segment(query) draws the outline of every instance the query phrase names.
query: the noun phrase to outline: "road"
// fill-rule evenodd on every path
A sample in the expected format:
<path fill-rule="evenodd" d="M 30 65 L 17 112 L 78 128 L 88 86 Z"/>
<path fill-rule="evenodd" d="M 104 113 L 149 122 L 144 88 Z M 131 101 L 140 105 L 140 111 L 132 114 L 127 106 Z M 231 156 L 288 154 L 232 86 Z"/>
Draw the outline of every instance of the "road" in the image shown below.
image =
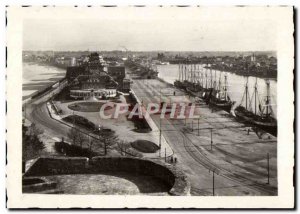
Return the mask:
<path fill-rule="evenodd" d="M 51 118 L 48 112 L 47 107 L 45 102 L 42 102 L 42 103 L 30 105 L 26 108 L 26 118 L 30 121 L 35 123 L 39 128 L 43 130 L 45 135 L 52 136 L 58 138 L 66 137 L 68 132 L 70 128 Z"/>
<path fill-rule="evenodd" d="M 197 113 L 201 112 L 202 117 L 200 121 L 165 119 L 160 120 L 159 115 L 152 115 L 153 120 L 157 125 L 162 124 L 162 133 L 165 138 L 174 151 L 178 160 L 178 166 L 182 168 L 188 176 L 192 184 L 191 195 L 212 195 L 214 190 L 215 195 L 277 195 L 277 178 L 276 174 L 277 170 L 273 176 L 272 184 L 268 185 L 264 182 L 267 173 L 255 169 L 255 165 L 251 165 L 247 171 L 244 166 L 248 164 L 234 164 L 235 159 L 240 156 L 239 154 L 231 155 L 227 154 L 227 157 L 218 159 L 222 145 L 229 145 L 235 148 L 239 146 L 237 142 L 244 145 L 259 144 L 275 146 L 276 139 L 262 139 L 261 142 L 253 132 L 248 137 L 243 134 L 237 134 L 243 132 L 244 125 L 237 122 L 220 112 L 214 113 L 201 102 L 197 108 Z M 145 105 L 151 102 L 158 103 L 162 101 L 174 103 L 180 101 L 190 102 L 194 99 L 187 96 L 182 92 L 158 80 L 133 80 L 132 88 L 137 96 L 142 100 Z M 210 138 L 209 132 L 211 128 L 218 131 L 219 139 L 215 135 L 214 144 L 210 152 Z M 199 130 L 200 136 L 197 136 L 198 128 L 197 122 L 199 122 Z M 226 162 L 222 159 L 227 159 L 231 160 Z M 235 139 L 236 134 L 236 142 L 230 139 Z M 213 186 L 213 176 L 214 178 L 214 189 Z"/>

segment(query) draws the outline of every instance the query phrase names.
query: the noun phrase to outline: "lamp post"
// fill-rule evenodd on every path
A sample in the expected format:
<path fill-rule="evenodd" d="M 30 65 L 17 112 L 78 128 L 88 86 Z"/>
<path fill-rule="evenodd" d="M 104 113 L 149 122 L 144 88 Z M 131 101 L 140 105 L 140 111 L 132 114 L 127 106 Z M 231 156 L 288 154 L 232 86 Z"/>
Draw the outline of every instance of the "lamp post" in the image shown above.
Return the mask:
<path fill-rule="evenodd" d="M 161 126 L 161 113 L 159 116 L 159 121 L 160 125 L 159 128 L 160 126 L 159 133 L 159 148 L 160 152 L 159 150 L 159 156 L 161 156 L 161 137 L 162 133 Z M 161 101 L 161 87 L 160 90 L 160 109 L 161 107 L 160 112 L 162 110 Z"/>
<path fill-rule="evenodd" d="M 101 129 L 101 125 L 98 125 L 98 129 L 99 133 L 98 132 L 99 138 L 99 143 L 101 140 L 100 133 Z M 104 155 L 106 155 L 106 145 L 104 141 Z"/>

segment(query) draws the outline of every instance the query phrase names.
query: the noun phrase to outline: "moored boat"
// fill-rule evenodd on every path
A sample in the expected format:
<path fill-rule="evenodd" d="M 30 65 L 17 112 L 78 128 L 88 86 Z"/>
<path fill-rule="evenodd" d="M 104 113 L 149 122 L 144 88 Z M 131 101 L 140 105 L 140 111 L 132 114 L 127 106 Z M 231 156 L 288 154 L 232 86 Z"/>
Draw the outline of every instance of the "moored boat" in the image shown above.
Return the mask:
<path fill-rule="evenodd" d="M 270 81 L 266 79 L 267 90 L 267 94 L 262 102 L 259 97 L 257 85 L 257 81 L 256 81 L 253 94 L 251 100 L 250 98 L 248 88 L 248 77 L 245 87 L 245 91 L 242 100 L 241 104 L 234 110 L 237 118 L 248 124 L 252 125 L 261 129 L 277 137 L 277 120 L 274 116 L 274 113 L 272 108 L 270 92 Z M 245 97 L 245 106 L 242 106 L 243 100 Z M 253 111 L 252 106 L 255 106 Z"/>
<path fill-rule="evenodd" d="M 220 76 L 218 87 L 215 80 L 215 86 L 212 92 L 209 102 L 212 105 L 216 107 L 224 110 L 228 112 L 230 112 L 231 109 L 234 103 L 230 98 L 228 94 L 227 75 L 225 75 L 224 80 L 225 78 L 224 86 L 222 86 L 221 81 L 221 73 Z"/>

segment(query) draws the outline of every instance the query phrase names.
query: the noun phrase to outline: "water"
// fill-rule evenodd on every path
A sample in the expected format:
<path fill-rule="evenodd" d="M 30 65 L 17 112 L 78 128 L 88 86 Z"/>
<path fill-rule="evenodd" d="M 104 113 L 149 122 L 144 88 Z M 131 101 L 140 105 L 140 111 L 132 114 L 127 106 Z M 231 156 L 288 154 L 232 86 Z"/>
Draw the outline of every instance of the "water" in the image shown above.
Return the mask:
<path fill-rule="evenodd" d="M 22 89 L 23 87 L 22 96 L 23 101 L 39 90 L 41 90 L 63 78 L 65 76 L 66 70 L 51 66 L 35 64 L 36 63 L 23 63 L 23 82 Z"/>
<path fill-rule="evenodd" d="M 246 78 L 247 77 L 228 72 L 224 72 L 217 70 L 212 70 L 211 73 L 209 69 L 205 69 L 203 65 L 199 65 L 203 71 L 207 70 L 208 79 L 209 79 L 208 83 L 210 84 L 210 78 L 212 73 L 213 82 L 216 76 L 217 83 L 219 82 L 219 78 L 221 74 L 221 81 L 224 86 L 224 78 L 225 74 L 227 75 L 228 89 L 228 93 L 231 99 L 231 100 L 235 101 L 237 105 L 241 103 L 242 99 L 245 89 Z M 157 66 L 159 73 L 159 77 L 172 84 L 179 78 L 179 65 L 159 65 Z M 270 86 L 271 102 L 275 117 L 277 117 L 277 110 L 276 106 L 277 102 L 277 82 L 274 80 L 270 80 Z M 261 78 L 257 78 L 258 89 L 258 93 L 261 101 L 264 99 L 267 93 L 266 90 L 267 89 L 265 80 Z M 248 77 L 248 90 L 251 98 L 254 91 L 254 86 L 256 81 L 256 77 Z M 245 97 L 242 105 L 245 106 Z M 254 110 L 254 101 L 252 107 Z"/>

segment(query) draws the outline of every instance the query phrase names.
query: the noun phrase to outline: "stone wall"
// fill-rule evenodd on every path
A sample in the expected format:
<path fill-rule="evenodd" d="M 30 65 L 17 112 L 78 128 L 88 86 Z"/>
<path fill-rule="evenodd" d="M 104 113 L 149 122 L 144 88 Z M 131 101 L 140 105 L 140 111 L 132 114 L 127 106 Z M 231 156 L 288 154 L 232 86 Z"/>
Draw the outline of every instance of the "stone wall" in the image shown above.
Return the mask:
<path fill-rule="evenodd" d="M 42 158 L 44 157 L 38 159 L 27 171 L 23 176 L 41 176 L 63 174 L 79 174 L 92 173 L 94 174 L 108 172 L 125 172 L 133 174 L 137 176 L 140 175 L 148 175 L 157 178 L 161 180 L 170 187 L 169 194 L 174 195 L 188 195 L 190 190 L 190 185 L 185 174 L 174 166 L 162 162 L 130 157 L 95 157 L 90 160 L 88 158 L 74 157 L 50 157 Z"/>
<path fill-rule="evenodd" d="M 25 176 L 45 176 L 49 175 L 66 174 L 79 174 L 86 173 L 87 168 L 88 164 L 88 158 L 80 157 L 41 157 L 36 160 L 34 164 L 26 171 Z"/>

